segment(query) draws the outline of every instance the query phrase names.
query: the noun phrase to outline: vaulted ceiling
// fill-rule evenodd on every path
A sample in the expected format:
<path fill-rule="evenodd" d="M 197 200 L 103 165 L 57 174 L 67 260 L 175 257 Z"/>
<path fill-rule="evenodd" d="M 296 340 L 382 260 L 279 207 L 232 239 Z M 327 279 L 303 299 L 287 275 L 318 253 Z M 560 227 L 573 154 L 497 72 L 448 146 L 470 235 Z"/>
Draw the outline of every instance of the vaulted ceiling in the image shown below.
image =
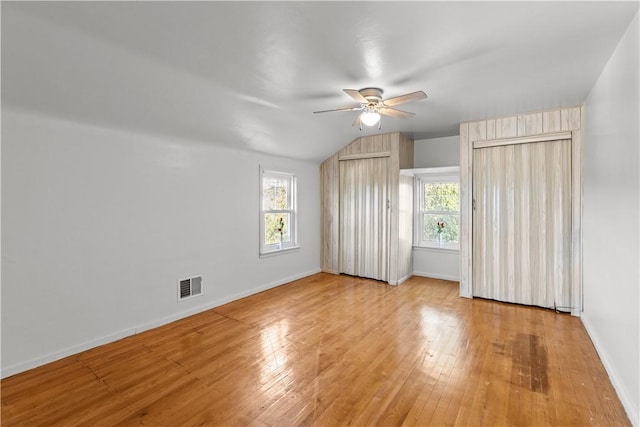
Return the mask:
<path fill-rule="evenodd" d="M 598 2 L 107 2 L 2 2 L 2 106 L 98 125 L 157 135 L 178 141 L 199 141 L 303 159 L 322 160 L 358 136 L 401 130 L 419 139 L 456 135 L 460 121 L 582 104 L 638 8 L 638 2 Z M 383 118 L 382 129 L 351 127 L 357 112 L 313 114 L 313 111 L 356 105 L 341 89 L 370 87 L 382 87 L 385 98 L 423 89 L 430 97 L 400 107 L 417 115 L 411 119 Z"/>

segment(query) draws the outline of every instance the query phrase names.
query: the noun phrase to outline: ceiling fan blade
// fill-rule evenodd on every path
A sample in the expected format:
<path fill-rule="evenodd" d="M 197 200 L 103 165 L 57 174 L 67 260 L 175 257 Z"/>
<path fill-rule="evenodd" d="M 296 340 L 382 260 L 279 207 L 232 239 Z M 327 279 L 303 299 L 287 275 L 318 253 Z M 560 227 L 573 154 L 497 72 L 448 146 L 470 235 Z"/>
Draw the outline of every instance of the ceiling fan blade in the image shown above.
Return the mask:
<path fill-rule="evenodd" d="M 348 107 L 335 109 L 316 111 L 313 112 L 315 113 L 322 113 L 340 111 L 357 111 L 362 110 L 362 107 L 360 106 L 356 107 Z"/>
<path fill-rule="evenodd" d="M 379 111 L 380 114 L 392 117 L 405 118 L 409 118 L 415 116 L 415 114 L 413 113 L 400 110 L 392 108 L 381 108 Z"/>
<path fill-rule="evenodd" d="M 356 125 L 360 126 L 361 129 L 362 127 L 361 119 L 362 113 L 357 116 L 352 125 L 352 126 L 356 126 Z"/>
<path fill-rule="evenodd" d="M 348 89 L 343 89 L 343 91 L 353 98 L 356 101 L 361 103 L 368 104 L 369 102 L 358 90 Z"/>
<path fill-rule="evenodd" d="M 387 106 L 393 106 L 408 102 L 417 100 L 427 98 L 427 95 L 422 91 L 418 91 L 387 99 L 383 101 L 383 104 Z"/>

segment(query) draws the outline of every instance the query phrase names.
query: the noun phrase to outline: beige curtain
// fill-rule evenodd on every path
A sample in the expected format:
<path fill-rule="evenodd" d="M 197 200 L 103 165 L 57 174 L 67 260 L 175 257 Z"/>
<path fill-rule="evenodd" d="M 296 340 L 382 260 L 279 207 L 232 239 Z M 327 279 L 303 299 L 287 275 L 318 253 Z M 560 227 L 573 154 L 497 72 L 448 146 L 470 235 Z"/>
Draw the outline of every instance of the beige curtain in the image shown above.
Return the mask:
<path fill-rule="evenodd" d="M 571 217 L 571 140 L 558 140 L 552 141 L 474 149 L 473 195 L 474 201 L 473 224 L 473 296 L 497 300 L 553 308 L 563 311 L 570 311 Z"/>
<path fill-rule="evenodd" d="M 389 196 L 389 157 L 384 157 L 340 161 L 340 272 L 351 275 L 387 281 L 388 277 L 389 220 L 387 204 Z"/>

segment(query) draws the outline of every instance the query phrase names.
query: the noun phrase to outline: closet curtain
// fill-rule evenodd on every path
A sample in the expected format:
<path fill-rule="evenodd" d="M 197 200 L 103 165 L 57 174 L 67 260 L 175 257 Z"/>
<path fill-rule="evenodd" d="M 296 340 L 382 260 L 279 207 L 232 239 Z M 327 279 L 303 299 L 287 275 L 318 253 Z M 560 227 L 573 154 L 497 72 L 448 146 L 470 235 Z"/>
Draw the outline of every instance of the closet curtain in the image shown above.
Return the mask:
<path fill-rule="evenodd" d="M 385 157 L 340 161 L 340 273 L 386 281 L 388 280 L 389 216 L 387 204 L 389 197 L 389 158 Z"/>
<path fill-rule="evenodd" d="M 563 311 L 570 311 L 571 219 L 571 139 L 473 149 L 473 296 L 509 302 L 553 308 Z"/>

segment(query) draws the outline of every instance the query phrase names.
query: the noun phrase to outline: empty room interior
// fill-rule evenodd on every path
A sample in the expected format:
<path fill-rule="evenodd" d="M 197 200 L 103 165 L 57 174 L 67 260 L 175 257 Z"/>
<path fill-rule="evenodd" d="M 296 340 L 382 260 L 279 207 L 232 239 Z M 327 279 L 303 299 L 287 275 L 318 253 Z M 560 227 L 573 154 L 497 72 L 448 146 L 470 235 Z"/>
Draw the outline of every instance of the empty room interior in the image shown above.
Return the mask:
<path fill-rule="evenodd" d="M 640 1 L 474 2 L 1 2 L 1 423 L 8 426 L 137 425 L 162 426 L 521 425 L 640 426 Z"/>

